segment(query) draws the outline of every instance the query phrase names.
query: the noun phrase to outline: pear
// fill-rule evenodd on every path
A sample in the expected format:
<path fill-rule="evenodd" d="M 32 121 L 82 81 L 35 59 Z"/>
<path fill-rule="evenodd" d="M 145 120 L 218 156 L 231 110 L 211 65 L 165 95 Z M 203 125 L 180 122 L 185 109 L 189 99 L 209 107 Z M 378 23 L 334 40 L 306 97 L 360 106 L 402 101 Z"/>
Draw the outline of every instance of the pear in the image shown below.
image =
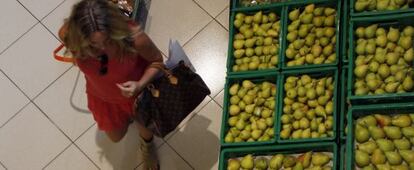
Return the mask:
<path fill-rule="evenodd" d="M 240 85 L 238 84 L 234 84 L 230 87 L 229 91 L 230 95 L 236 95 L 239 89 Z"/>
<path fill-rule="evenodd" d="M 274 169 L 279 169 L 283 166 L 282 165 L 284 159 L 284 155 L 280 154 L 276 154 L 278 155 L 274 155 L 271 159 L 269 163 L 269 168 Z"/>
<path fill-rule="evenodd" d="M 387 162 L 391 165 L 398 165 L 402 163 L 402 159 L 399 153 L 392 151 L 388 151 L 390 152 L 385 152 L 385 155 L 387 159 Z"/>
<path fill-rule="evenodd" d="M 402 137 L 402 133 L 400 128 L 395 126 L 385 126 L 384 128 L 385 134 L 386 134 L 388 138 L 393 139 L 400 139 Z"/>
<path fill-rule="evenodd" d="M 408 127 L 405 127 L 401 129 L 402 132 L 405 137 L 410 138 L 414 137 L 414 127 L 412 126 Z"/>
<path fill-rule="evenodd" d="M 366 76 L 364 75 L 366 75 L 369 68 L 368 65 L 359 65 L 361 66 L 356 66 L 355 70 L 354 68 L 354 73 L 357 78 L 362 78 Z"/>
<path fill-rule="evenodd" d="M 304 167 L 301 162 L 297 162 L 296 165 L 291 169 L 294 170 L 303 170 L 304 168 Z"/>
<path fill-rule="evenodd" d="M 367 166 L 362 168 L 362 170 L 375 170 L 375 167 L 373 165 L 369 165 Z"/>
<path fill-rule="evenodd" d="M 382 127 L 390 125 L 392 120 L 391 117 L 390 117 L 386 115 L 375 114 L 374 116 L 376 119 L 379 125 Z"/>
<path fill-rule="evenodd" d="M 379 148 L 384 152 L 393 151 L 395 148 L 394 143 L 391 141 L 387 139 L 380 139 L 376 140 L 376 142 Z"/>
<path fill-rule="evenodd" d="M 241 167 L 245 169 L 253 169 L 254 165 L 254 160 L 252 155 L 250 154 L 249 154 L 245 156 L 241 159 Z"/>
<path fill-rule="evenodd" d="M 258 23 L 258 24 L 262 21 L 262 17 L 263 17 L 262 11 L 260 11 L 256 13 L 253 17 L 253 22 Z"/>
<path fill-rule="evenodd" d="M 292 156 L 286 156 L 283 160 L 283 166 L 286 170 L 286 168 L 290 168 L 294 166 L 295 166 L 296 162 L 296 158 Z"/>
<path fill-rule="evenodd" d="M 294 9 L 293 11 L 289 12 L 289 16 L 288 14 L 290 20 L 293 21 L 298 19 L 299 17 L 299 13 L 300 13 L 299 9 Z"/>
<path fill-rule="evenodd" d="M 407 78 L 406 76 L 402 84 L 403 85 L 403 89 L 406 91 L 412 91 L 414 84 L 414 82 L 411 76 L 407 76 Z"/>
<path fill-rule="evenodd" d="M 411 123 L 411 119 L 410 116 L 406 115 L 396 115 L 398 116 L 394 116 L 392 120 L 392 125 L 396 126 L 401 127 L 401 128 L 410 126 L 412 122 Z"/>
<path fill-rule="evenodd" d="M 364 33 L 365 37 L 368 38 L 373 38 L 375 35 L 378 25 L 379 24 L 375 24 L 371 25 L 365 28 Z"/>
<path fill-rule="evenodd" d="M 368 153 L 364 152 L 365 151 L 356 150 L 355 153 L 355 161 L 357 165 L 357 166 L 361 168 L 366 166 L 369 165 L 370 161 L 370 159 Z"/>
<path fill-rule="evenodd" d="M 369 126 L 367 127 L 372 126 L 377 126 L 377 121 L 375 117 L 371 115 L 367 116 L 366 116 L 361 119 L 360 118 L 362 125 Z"/>
<path fill-rule="evenodd" d="M 400 36 L 399 30 L 392 27 L 390 27 L 390 29 L 387 35 L 387 39 L 392 42 L 397 42 Z"/>
<path fill-rule="evenodd" d="M 412 41 L 412 37 L 408 36 L 401 36 L 399 41 L 399 45 L 406 50 L 409 50 L 407 49 L 412 48 L 412 43 L 413 45 Z"/>
<path fill-rule="evenodd" d="M 240 164 L 239 160 L 235 159 L 229 159 L 227 163 L 227 170 L 239 170 L 240 168 Z"/>
<path fill-rule="evenodd" d="M 364 32 L 366 32 L 364 30 L 366 29 L 363 27 L 359 27 L 355 30 L 355 34 L 356 34 L 358 38 L 364 38 L 365 34 Z"/>
<path fill-rule="evenodd" d="M 406 165 L 394 165 L 396 166 L 391 166 L 391 170 L 410 170 L 408 166 Z"/>
<path fill-rule="evenodd" d="M 369 5 L 369 1 L 356 1 L 355 4 L 354 9 L 358 12 L 364 11 L 368 6 Z"/>
<path fill-rule="evenodd" d="M 405 52 L 403 57 L 406 62 L 412 62 L 414 59 L 414 52 L 413 48 L 410 48 Z"/>
<path fill-rule="evenodd" d="M 408 163 L 414 163 L 414 151 L 412 150 L 399 150 L 399 152 L 401 156 L 407 164 Z"/>
<path fill-rule="evenodd" d="M 304 168 L 308 168 L 310 165 L 311 164 L 312 152 L 308 152 L 304 154 L 303 154 L 300 156 L 299 156 L 298 160 L 300 161 Z"/>
<path fill-rule="evenodd" d="M 393 82 L 395 83 L 390 83 L 386 84 L 385 89 L 386 92 L 389 93 L 395 93 L 397 89 L 400 84 L 400 82 Z"/>
<path fill-rule="evenodd" d="M 375 149 L 372 154 L 371 157 L 371 163 L 375 165 L 380 164 L 385 164 L 386 162 L 386 158 L 382 150 L 378 149 Z"/>
<path fill-rule="evenodd" d="M 355 130 L 355 137 L 357 142 L 362 143 L 367 142 L 370 137 L 369 132 L 366 128 L 362 126 L 357 124 Z"/>
<path fill-rule="evenodd" d="M 312 155 L 312 159 L 311 162 L 313 166 L 323 166 L 329 163 L 331 159 L 329 156 L 323 153 L 315 153 Z"/>
<path fill-rule="evenodd" d="M 411 145 L 410 141 L 404 138 L 402 139 L 397 139 L 393 141 L 395 145 L 396 148 L 400 150 L 407 150 L 411 149 Z"/>
<path fill-rule="evenodd" d="M 365 152 L 369 154 L 372 154 L 374 150 L 378 148 L 378 146 L 377 146 L 375 141 L 369 141 L 362 144 L 359 144 L 357 148 L 360 150 Z"/>
<path fill-rule="evenodd" d="M 263 158 L 260 158 L 256 159 L 254 165 L 255 163 L 255 169 L 260 170 L 267 170 L 268 166 L 268 161 L 267 159 L 262 157 Z"/>
<path fill-rule="evenodd" d="M 391 169 L 390 165 L 386 164 L 379 164 L 377 165 L 376 166 L 377 170 L 391 170 Z"/>
<path fill-rule="evenodd" d="M 229 114 L 232 116 L 238 115 L 240 112 L 241 111 L 239 106 L 237 105 L 230 105 L 229 110 Z"/>

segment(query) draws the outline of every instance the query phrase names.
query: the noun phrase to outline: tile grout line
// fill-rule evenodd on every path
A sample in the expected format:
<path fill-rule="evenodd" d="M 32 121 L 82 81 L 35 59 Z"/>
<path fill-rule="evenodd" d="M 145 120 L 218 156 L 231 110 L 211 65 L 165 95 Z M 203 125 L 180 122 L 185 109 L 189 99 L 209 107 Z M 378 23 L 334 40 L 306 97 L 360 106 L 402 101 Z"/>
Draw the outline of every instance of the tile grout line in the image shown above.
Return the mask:
<path fill-rule="evenodd" d="M 77 148 L 78 148 L 81 153 L 85 156 L 86 156 L 87 159 L 89 159 L 89 161 L 93 162 L 91 163 L 95 165 L 94 166 L 100 170 L 102 169 L 87 155 L 74 141 L 73 145 Z"/>
<path fill-rule="evenodd" d="M 7 169 L 4 164 L 0 161 L 0 167 L 2 167 L 7 170 Z"/>
<path fill-rule="evenodd" d="M 60 3 L 48 13 L 38 21 L 42 22 L 40 21 L 42 21 L 52 13 L 66 1 L 67 0 L 64 0 Z"/>
<path fill-rule="evenodd" d="M 167 142 L 165 143 L 180 157 L 183 161 L 184 159 L 184 163 L 185 162 L 194 170 L 196 169 L 191 165 L 193 164 L 191 164 L 180 154 L 176 151 L 176 149 Z"/>
<path fill-rule="evenodd" d="M 214 20 L 213 18 L 211 21 L 210 21 L 203 27 L 195 34 L 181 46 L 183 46 L 183 48 L 190 42 L 198 35 L 204 30 L 206 29 L 208 25 L 212 23 Z"/>
<path fill-rule="evenodd" d="M 206 14 L 207 12 L 207 16 L 208 15 L 226 30 L 229 31 L 229 30 L 222 25 L 216 18 L 222 14 L 229 6 L 227 4 L 226 7 L 224 9 L 219 12 L 217 16 L 213 17 L 215 16 L 213 16 L 205 9 L 197 2 L 194 0 L 192 0 L 195 4 L 201 8 Z"/>
<path fill-rule="evenodd" d="M 38 109 L 39 109 L 39 110 L 50 122 L 51 123 L 67 138 L 67 140 L 68 138 L 71 143 L 75 142 L 71 139 L 70 138 L 55 122 L 38 106 L 34 101 L 31 101 L 32 104 Z"/>
<path fill-rule="evenodd" d="M 68 149 L 72 144 L 71 142 L 70 144 L 63 149 L 64 150 L 59 153 L 46 164 L 42 169 L 43 170 L 46 168 L 54 161 Z"/>
<path fill-rule="evenodd" d="M 29 32 L 38 24 L 40 23 L 38 21 L 33 25 L 25 32 L 15 40 L 11 43 L 3 50 L 0 52 L 0 56 L 1 55 L 4 53 L 18 41 Z"/>
<path fill-rule="evenodd" d="M 71 66 L 61 74 L 48 85 L 36 95 L 31 99 L 30 100 L 34 102 L 37 98 L 41 95 L 50 87 L 54 84 L 67 73 L 74 67 L 73 65 Z"/>
<path fill-rule="evenodd" d="M 218 17 L 222 14 L 224 13 L 224 10 L 225 12 L 228 7 L 229 9 L 229 6 L 225 6 L 227 7 L 223 10 L 214 18 L 213 19 L 217 21 L 219 25 L 221 25 L 225 30 L 229 31 L 229 28 L 226 28 L 222 23 L 217 20 L 217 16 Z M 228 18 L 227 19 L 228 21 Z"/>

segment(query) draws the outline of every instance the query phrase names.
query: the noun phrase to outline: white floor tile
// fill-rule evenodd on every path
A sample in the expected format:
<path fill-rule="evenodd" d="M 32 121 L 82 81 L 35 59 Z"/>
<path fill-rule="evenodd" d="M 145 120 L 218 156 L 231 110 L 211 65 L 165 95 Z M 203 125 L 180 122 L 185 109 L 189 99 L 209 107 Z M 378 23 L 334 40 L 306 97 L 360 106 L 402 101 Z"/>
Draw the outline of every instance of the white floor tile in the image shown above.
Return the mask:
<path fill-rule="evenodd" d="M 60 28 L 63 24 L 63 20 L 69 17 L 72 8 L 75 3 L 81 1 L 79 0 L 65 0 L 62 4 L 57 7 L 54 11 L 47 16 L 41 21 L 48 29 L 52 31 L 54 35 L 58 37 L 58 32 Z"/>
<path fill-rule="evenodd" d="M 196 169 L 198 170 L 217 169 L 218 160 L 220 144 L 219 142 L 219 138 L 221 122 L 222 109 L 214 102 L 211 102 L 204 108 L 191 120 L 172 137 L 167 142 L 186 160 Z"/>
<path fill-rule="evenodd" d="M 43 169 L 47 170 L 89 170 L 98 169 L 78 148 L 74 145 L 73 144 L 68 148 L 52 162 L 48 166 Z"/>
<path fill-rule="evenodd" d="M 95 122 L 92 115 L 89 111 L 87 105 L 86 88 L 86 84 L 84 76 L 77 67 L 73 67 L 40 95 L 34 101 L 73 141 L 77 138 Z"/>
<path fill-rule="evenodd" d="M 161 146 L 162 147 L 158 150 L 160 165 L 160 169 L 177 170 L 191 170 L 192 168 L 175 152 L 171 149 L 171 147 L 166 144 L 165 144 Z M 142 164 L 136 169 L 139 170 L 143 170 L 143 166 Z"/>
<path fill-rule="evenodd" d="M 98 165 L 101 169 L 105 170 L 120 169 L 132 169 L 138 166 L 142 161 L 140 151 L 139 149 L 138 132 L 135 126 L 131 124 L 129 128 L 128 132 L 122 141 L 115 143 L 111 142 L 104 132 L 98 131 L 96 125 L 90 129 L 76 141 L 75 141 L 82 151 L 91 158 L 94 163 Z M 156 146 L 160 146 L 163 142 L 163 140 L 159 138 L 154 138 Z"/>
<path fill-rule="evenodd" d="M 1 110 L 0 119 L 0 127 L 8 120 L 20 110 L 24 106 L 29 103 L 29 101 L 12 83 L 4 74 L 0 72 L 0 96 L 2 96 L 2 98 L 0 98 L 0 106 Z"/>
<path fill-rule="evenodd" d="M 13 42 L 35 24 L 37 21 L 28 11 L 24 9 L 24 7 L 15 0 L 2 0 L 0 7 L 0 54 L 4 50 Z M 4 56 L 0 56 L 1 59 Z"/>
<path fill-rule="evenodd" d="M 213 99 L 222 107 L 223 107 L 224 97 L 224 89 Z"/>
<path fill-rule="evenodd" d="M 64 1 L 65 0 L 43 0 L 39 1 L 27 0 L 19 0 L 36 18 L 41 19 L 44 17 L 60 4 L 60 3 Z"/>
<path fill-rule="evenodd" d="M 211 90 L 211 96 L 217 95 L 224 86 L 225 82 L 226 68 L 228 41 L 228 32 L 215 21 L 212 21 L 211 23 L 192 39 L 189 43 L 184 46 L 185 51 L 189 57 L 197 72 L 203 79 Z"/>
<path fill-rule="evenodd" d="M 221 24 L 228 30 L 229 30 L 229 13 L 230 11 L 228 6 L 226 9 L 227 10 L 225 10 L 216 18 L 220 23 Z"/>
<path fill-rule="evenodd" d="M 16 169 L 41 169 L 68 146 L 71 142 L 34 106 L 35 105 L 30 104 L 8 123 L 0 129 L 0 159 L 7 168 L 15 170 Z"/>
<path fill-rule="evenodd" d="M 200 6 L 208 12 L 211 16 L 215 17 L 228 6 L 229 6 L 230 2 L 230 0 L 195 0 Z"/>
<path fill-rule="evenodd" d="M 57 47 L 59 43 L 41 24 L 37 24 L 32 30 L 25 35 L 17 42 L 6 51 L 2 55 L 0 59 L 0 66 L 7 75 L 31 98 L 33 98 L 43 90 L 60 75 L 72 65 L 70 64 L 59 62 L 54 59 L 51 52 Z"/>
<path fill-rule="evenodd" d="M 168 47 L 169 39 L 177 39 L 182 45 L 186 42 L 192 37 L 212 19 L 208 14 L 207 14 L 198 6 L 191 0 L 156 0 L 151 2 L 151 4 L 146 25 L 146 32 L 160 49 L 164 52 L 164 54 L 168 55 Z"/>

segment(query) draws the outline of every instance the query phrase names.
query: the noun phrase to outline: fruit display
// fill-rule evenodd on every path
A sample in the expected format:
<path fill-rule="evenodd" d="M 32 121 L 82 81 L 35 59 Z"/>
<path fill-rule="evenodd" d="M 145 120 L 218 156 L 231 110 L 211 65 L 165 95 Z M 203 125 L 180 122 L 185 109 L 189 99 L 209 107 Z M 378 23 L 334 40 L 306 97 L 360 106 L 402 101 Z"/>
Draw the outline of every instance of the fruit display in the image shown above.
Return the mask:
<path fill-rule="evenodd" d="M 294 66 L 321 64 L 328 64 L 335 63 L 337 60 L 336 41 L 337 43 L 336 20 L 336 9 L 329 7 L 319 7 L 314 4 L 310 4 L 302 9 L 299 8 L 291 10 L 288 15 L 289 24 L 287 28 L 288 32 L 286 36 L 286 39 L 288 43 L 285 52 L 285 63 L 287 67 Z"/>
<path fill-rule="evenodd" d="M 332 159 L 332 153 L 324 152 L 307 152 L 300 154 L 280 154 L 261 156 L 253 156 L 252 154 L 248 154 L 240 158 L 231 158 L 227 160 L 227 170 L 241 170 L 239 169 L 248 170 L 268 170 L 266 169 L 275 170 L 280 170 L 284 169 L 285 170 L 289 169 L 296 170 L 301 170 L 305 169 L 314 170 L 330 170 L 334 169 Z"/>
<path fill-rule="evenodd" d="M 373 114 L 364 116 L 357 119 L 354 128 L 354 135 L 355 145 L 353 161 L 356 167 L 363 169 L 388 169 L 405 170 L 414 169 L 414 114 L 396 114 L 392 115 L 382 114 Z"/>
<path fill-rule="evenodd" d="M 373 24 L 365 27 L 360 26 L 355 29 L 355 36 L 358 38 L 355 42 L 355 49 L 354 68 L 353 73 L 355 77 L 353 91 L 356 96 L 367 95 L 377 95 L 395 93 L 402 93 L 411 92 L 414 90 L 412 64 L 414 57 L 413 41 L 414 31 L 414 27 L 410 26 L 406 26 L 400 29 L 398 26 L 383 27 L 377 24 Z"/>
<path fill-rule="evenodd" d="M 290 76 L 286 78 L 284 85 L 284 94 L 282 114 L 280 118 L 281 124 L 280 137 L 282 140 L 295 139 L 319 138 L 334 137 L 334 126 L 335 122 L 334 115 L 336 106 L 334 98 L 335 80 L 333 76 L 319 77 L 312 77 L 312 75 L 304 74 L 300 76 Z"/>
<path fill-rule="evenodd" d="M 225 136 L 224 141 L 226 143 L 240 142 L 269 141 L 274 138 L 275 134 L 274 125 L 277 89 L 276 84 L 266 81 L 256 84 L 249 80 L 244 80 L 240 83 L 233 83 L 229 89 L 229 106 L 228 111 L 229 117 L 226 122 L 230 128 L 229 129 Z"/>
<path fill-rule="evenodd" d="M 371 11 L 382 11 L 391 10 L 408 9 L 413 4 L 413 0 L 355 0 L 354 9 L 356 12 Z"/>
<path fill-rule="evenodd" d="M 239 4 L 243 7 L 248 7 L 258 5 L 262 5 L 278 2 L 282 2 L 286 0 L 239 0 Z"/>
<path fill-rule="evenodd" d="M 279 38 L 281 27 L 280 17 L 274 12 L 270 12 L 266 13 L 260 10 L 253 15 L 248 15 L 240 12 L 235 15 L 234 26 L 236 30 L 232 44 L 234 61 L 231 69 L 233 72 L 272 69 L 276 68 L 279 62 Z"/>

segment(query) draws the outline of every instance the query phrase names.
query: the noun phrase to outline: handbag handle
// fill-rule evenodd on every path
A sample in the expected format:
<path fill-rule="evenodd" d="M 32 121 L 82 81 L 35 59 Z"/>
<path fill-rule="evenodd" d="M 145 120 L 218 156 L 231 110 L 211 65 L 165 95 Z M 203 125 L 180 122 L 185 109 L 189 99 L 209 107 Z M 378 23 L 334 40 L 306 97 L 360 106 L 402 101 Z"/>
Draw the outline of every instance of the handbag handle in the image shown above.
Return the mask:
<path fill-rule="evenodd" d="M 156 68 L 162 71 L 166 76 L 169 80 L 171 84 L 175 85 L 178 84 L 178 79 L 174 76 L 170 70 L 166 68 L 164 64 L 161 62 L 153 62 L 149 65 L 150 69 L 152 66 L 152 68 Z"/>
<path fill-rule="evenodd" d="M 53 55 L 56 60 L 63 62 L 74 63 L 75 61 L 76 60 L 72 57 L 66 57 L 58 55 L 57 53 L 63 49 L 65 47 L 64 44 L 59 45 L 53 52 Z"/>

